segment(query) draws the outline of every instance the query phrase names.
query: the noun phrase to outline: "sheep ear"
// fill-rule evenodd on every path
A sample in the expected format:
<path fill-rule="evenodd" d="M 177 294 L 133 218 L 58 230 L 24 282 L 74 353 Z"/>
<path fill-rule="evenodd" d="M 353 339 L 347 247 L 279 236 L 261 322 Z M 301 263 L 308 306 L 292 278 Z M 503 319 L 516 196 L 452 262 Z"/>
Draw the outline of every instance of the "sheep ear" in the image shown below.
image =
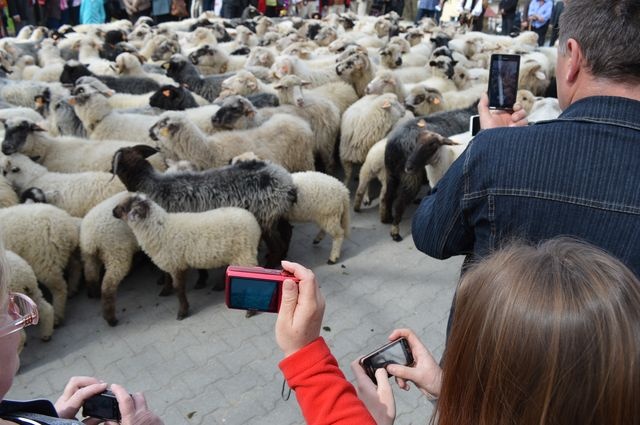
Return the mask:
<path fill-rule="evenodd" d="M 454 141 L 448 138 L 442 137 L 441 136 L 440 141 L 441 145 L 448 145 L 453 146 L 460 145 L 460 143 Z"/>
<path fill-rule="evenodd" d="M 137 153 L 146 158 L 158 152 L 158 150 L 150 146 L 146 145 L 137 145 L 130 148 L 132 149 Z"/>
<path fill-rule="evenodd" d="M 441 101 L 439 97 L 434 97 L 433 96 L 431 104 L 432 102 L 434 105 L 438 105 L 442 102 Z"/>
<path fill-rule="evenodd" d="M 382 104 L 382 108 L 385 109 L 389 109 L 391 107 L 391 103 L 387 100 L 384 100 L 386 101 Z"/>
<path fill-rule="evenodd" d="M 33 131 L 46 131 L 46 130 L 37 124 L 33 123 L 31 123 L 30 126 L 30 130 Z"/>
<path fill-rule="evenodd" d="M 74 97 L 70 97 L 67 101 L 68 104 L 72 106 L 76 105 L 77 101 L 76 103 L 76 98 Z"/>
<path fill-rule="evenodd" d="M 545 80 L 546 78 L 545 73 L 541 71 L 537 71 L 536 73 L 535 71 L 535 76 L 540 80 Z"/>
<path fill-rule="evenodd" d="M 424 119 L 420 119 L 417 123 L 417 126 L 420 128 L 425 128 L 427 125 L 426 121 Z"/>
<path fill-rule="evenodd" d="M 277 84 L 272 87 L 277 90 L 283 89 L 285 87 L 280 83 Z"/>
<path fill-rule="evenodd" d="M 169 70 L 171 65 L 170 62 L 166 62 L 162 64 L 161 67 L 166 70 Z"/>
<path fill-rule="evenodd" d="M 112 90 L 104 90 L 99 92 L 102 94 L 106 97 L 111 97 L 113 96 L 115 92 Z"/>
<path fill-rule="evenodd" d="M 171 93 L 172 92 L 168 89 L 166 89 L 162 91 L 162 95 L 165 97 L 170 97 Z"/>

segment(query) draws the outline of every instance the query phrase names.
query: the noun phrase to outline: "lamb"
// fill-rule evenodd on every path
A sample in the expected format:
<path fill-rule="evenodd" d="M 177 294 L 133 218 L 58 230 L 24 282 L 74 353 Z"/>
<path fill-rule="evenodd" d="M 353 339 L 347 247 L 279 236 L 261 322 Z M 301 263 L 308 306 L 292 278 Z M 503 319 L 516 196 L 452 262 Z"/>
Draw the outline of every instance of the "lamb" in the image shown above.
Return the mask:
<path fill-rule="evenodd" d="M 525 111 L 527 112 L 527 118 L 530 122 L 534 122 L 555 119 L 560 115 L 561 111 L 558 100 L 555 98 L 547 98 L 535 97 L 529 90 L 518 90 L 516 99 L 516 103 L 520 103 Z"/>
<path fill-rule="evenodd" d="M 414 198 L 422 185 L 427 183 L 425 169 L 427 163 L 441 145 L 458 144 L 445 138 L 451 135 L 461 133 L 467 130 L 470 117 L 476 113 L 477 104 L 473 104 L 469 108 L 437 113 L 405 122 L 390 133 L 385 151 L 385 165 L 387 176 L 387 183 L 385 197 L 381 199 L 380 207 L 381 221 L 385 223 L 391 223 L 391 237 L 396 241 L 402 241 L 399 231 L 399 225 L 405 208 Z M 406 168 L 407 160 L 411 154 L 415 154 L 411 173 Z M 415 148 L 420 152 L 414 153 Z M 394 211 L 392 216 L 392 207 Z"/>
<path fill-rule="evenodd" d="M 142 63 L 139 57 L 131 53 L 126 52 L 118 55 L 115 59 L 115 67 L 119 75 L 133 77 L 146 78 L 154 80 L 160 85 L 175 84 L 174 80 L 164 75 L 146 72 L 143 68 Z"/>
<path fill-rule="evenodd" d="M 355 195 L 353 208 L 355 212 L 360 212 L 362 203 L 369 205 L 371 201 L 368 193 L 366 193 L 370 183 L 375 177 L 381 182 L 380 195 L 381 200 L 385 196 L 386 188 L 386 170 L 384 164 L 384 155 L 388 138 L 384 138 L 373 145 L 368 152 L 364 162 L 360 169 L 358 186 Z"/>
<path fill-rule="evenodd" d="M 185 159 L 191 161 L 199 170 L 226 165 L 235 156 L 247 151 L 253 151 L 262 158 L 281 164 L 290 172 L 314 170 L 312 147 L 313 134 L 308 124 L 302 119 L 284 114 L 277 114 L 259 127 L 241 131 L 222 131 L 207 137 L 187 118 L 182 113 L 169 111 L 163 114 L 158 121 L 150 130 L 151 137 L 156 139 L 162 153 L 166 157 L 173 159 Z"/>
<path fill-rule="evenodd" d="M 366 87 L 373 79 L 375 74 L 375 70 L 367 54 L 362 52 L 358 52 L 347 57 L 336 65 L 336 74 L 346 82 L 352 85 L 359 97 L 365 96 Z"/>
<path fill-rule="evenodd" d="M 3 208 L 18 204 L 19 199 L 17 195 L 13 189 L 11 184 L 7 180 L 4 176 L 0 176 L 0 208 Z"/>
<path fill-rule="evenodd" d="M 340 159 L 345 171 L 344 184 L 350 183 L 353 165 L 363 163 L 370 148 L 378 141 L 384 138 L 398 120 L 404 116 L 405 111 L 395 95 L 391 93 L 380 95 L 367 95 L 351 106 L 343 115 L 341 126 L 340 145 Z"/>
<path fill-rule="evenodd" d="M 97 78 L 105 84 L 111 89 L 119 93 L 140 94 L 144 94 L 155 91 L 161 86 L 157 82 L 149 78 L 133 77 L 118 77 L 106 75 L 97 75 L 93 73 L 84 65 L 76 61 L 70 61 L 65 64 L 59 81 L 64 84 L 75 84 L 76 80 L 81 77 L 88 76 Z"/>
<path fill-rule="evenodd" d="M 57 326 L 63 322 L 68 289 L 64 276 L 64 272 L 74 251 L 78 247 L 79 220 L 72 217 L 64 211 L 51 205 L 43 204 L 24 204 L 0 209 L 0 235 L 6 248 L 12 251 L 27 261 L 33 270 L 39 282 L 43 283 L 53 294 L 54 322 Z"/>
<path fill-rule="evenodd" d="M 12 119 L 4 122 L 5 137 L 2 143 L 2 154 L 11 155 L 15 153 L 22 153 L 53 172 L 73 173 L 91 171 L 109 171 L 113 155 L 118 148 L 129 146 L 133 146 L 135 142 L 112 141 L 108 140 L 92 141 L 80 138 L 72 137 L 55 138 L 48 135 L 44 129 L 35 123 L 27 119 Z M 163 165 L 158 162 L 160 158 L 155 158 L 154 165 L 162 170 Z"/>
<path fill-rule="evenodd" d="M 107 98 L 112 93 L 97 90 L 93 85 L 84 83 L 74 87 L 73 95 L 68 102 L 74 106 L 74 110 L 89 134 L 89 138 L 97 140 L 109 139 L 138 141 L 143 140 L 149 129 L 156 121 L 157 117 L 138 114 L 128 114 L 115 112 L 109 104 Z"/>
<path fill-rule="evenodd" d="M 278 92 L 281 104 L 297 105 L 297 115 L 303 117 L 308 121 L 315 136 L 313 151 L 320 159 L 327 173 L 333 173 L 335 169 L 334 152 L 341 121 L 340 111 L 331 101 L 319 95 L 303 92 L 303 88 L 311 84 L 295 75 L 286 75 L 274 87 Z"/>
<path fill-rule="evenodd" d="M 0 168 L 8 181 L 20 192 L 31 187 L 37 187 L 45 191 L 56 191 L 61 195 L 55 198 L 54 205 L 66 211 L 71 215 L 77 217 L 82 217 L 95 205 L 114 194 L 124 190 L 124 186 L 118 180 L 112 180 L 112 176 L 105 172 L 90 172 L 69 174 L 50 172 L 44 167 L 34 162 L 23 154 L 15 154 L 9 157 L 0 158 Z"/>
<path fill-rule="evenodd" d="M 268 250 L 268 265 L 275 266 L 286 254 L 291 234 L 291 229 L 287 222 L 283 220 L 296 198 L 296 190 L 290 175 L 279 165 L 253 162 L 242 163 L 202 172 L 189 172 L 166 174 L 157 173 L 144 158 L 156 151 L 144 145 L 131 148 L 125 148 L 118 151 L 113 159 L 113 171 L 130 191 L 142 192 L 171 212 L 189 211 L 198 212 L 225 206 L 244 207 L 253 213 L 260 224 Z"/>
<path fill-rule="evenodd" d="M 160 269 L 170 274 L 180 303 L 177 319 L 181 320 L 188 316 L 189 305 L 185 293 L 185 279 L 188 268 L 215 268 L 230 265 L 256 266 L 257 262 L 257 254 L 260 237 L 260 228 L 256 219 L 249 211 L 236 207 L 221 208 L 199 213 L 169 213 L 157 204 L 142 194 L 135 194 L 121 202 L 113 211 L 114 215 L 122 220 L 131 228 L 142 248 Z"/>
<path fill-rule="evenodd" d="M 429 115 L 432 113 L 444 110 L 444 101 L 442 93 L 439 90 L 430 88 L 422 84 L 418 84 L 411 89 L 406 98 L 405 103 L 405 107 L 417 116 Z"/>
<path fill-rule="evenodd" d="M 18 106 L 32 108 L 35 96 L 39 95 L 47 88 L 51 91 L 52 95 L 60 96 L 62 97 L 68 95 L 68 91 L 58 83 L 50 83 L 27 81 L 22 81 L 18 82 L 14 82 L 3 85 L 0 86 L 0 98 L 8 103 Z"/>
<path fill-rule="evenodd" d="M 525 89 L 531 91 L 536 96 L 543 96 L 549 86 L 550 82 L 540 63 L 533 61 L 521 63 L 518 86 L 521 89 Z"/>
<path fill-rule="evenodd" d="M 313 87 L 317 87 L 333 81 L 340 80 L 334 66 L 316 69 L 308 67 L 302 60 L 294 56 L 280 56 L 275 59 L 272 69 L 276 78 L 281 78 L 286 75 L 294 74 L 305 80 L 310 82 Z"/>
<path fill-rule="evenodd" d="M 390 70 L 379 70 L 376 76 L 367 86 L 365 91 L 367 95 L 374 94 L 392 93 L 396 94 L 399 102 L 404 103 L 405 101 L 405 91 L 404 86 L 400 79 Z"/>
<path fill-rule="evenodd" d="M 219 96 L 222 88 L 222 82 L 231 76 L 230 74 L 225 74 L 201 77 L 193 64 L 189 63 L 185 57 L 179 54 L 174 54 L 169 61 L 163 64 L 163 68 L 165 68 L 169 77 L 181 84 L 185 84 L 195 93 L 212 102 Z"/>
<path fill-rule="evenodd" d="M 270 86 L 262 82 L 249 71 L 238 71 L 235 75 L 224 80 L 221 85 L 221 90 L 220 97 L 224 97 L 232 95 L 239 95 L 246 96 L 258 93 L 269 93 L 277 95 L 277 91 Z"/>
<path fill-rule="evenodd" d="M 426 164 L 427 179 L 431 187 L 435 187 L 456 159 L 463 153 L 472 137 L 469 131 L 448 138 L 454 143 L 443 143 L 437 151 L 431 157 Z M 413 169 L 413 161 L 421 155 L 418 147 L 407 160 L 406 168 Z"/>
<path fill-rule="evenodd" d="M 190 108 L 196 108 L 205 104 L 203 103 L 199 103 L 191 92 L 182 86 L 167 85 L 163 85 L 149 98 L 149 105 L 152 107 L 156 107 L 165 110 L 184 110 Z"/>
<path fill-rule="evenodd" d="M 45 299 L 38 285 L 37 279 L 30 265 L 23 259 L 12 251 L 5 251 L 10 276 L 9 287 L 10 291 L 24 294 L 30 297 L 36 304 L 38 308 L 39 318 L 40 337 L 42 341 L 50 341 L 54 328 L 54 309 Z"/>

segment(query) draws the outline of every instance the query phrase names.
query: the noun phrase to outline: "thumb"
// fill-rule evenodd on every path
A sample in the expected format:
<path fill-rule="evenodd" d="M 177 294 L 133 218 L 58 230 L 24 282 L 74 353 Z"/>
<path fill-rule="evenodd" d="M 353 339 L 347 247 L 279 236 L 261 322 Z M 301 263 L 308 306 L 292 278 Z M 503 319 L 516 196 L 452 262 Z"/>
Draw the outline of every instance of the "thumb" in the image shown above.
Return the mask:
<path fill-rule="evenodd" d="M 386 370 L 390 375 L 407 380 L 411 381 L 416 382 L 417 376 L 417 369 L 414 367 L 410 367 L 404 366 L 397 364 L 391 364 L 386 366 Z"/>
<path fill-rule="evenodd" d="M 297 305 L 298 299 L 298 286 L 294 281 L 290 279 L 286 279 L 282 285 L 282 290 L 281 303 L 280 307 L 279 316 L 288 317 L 293 317 L 294 312 Z"/>

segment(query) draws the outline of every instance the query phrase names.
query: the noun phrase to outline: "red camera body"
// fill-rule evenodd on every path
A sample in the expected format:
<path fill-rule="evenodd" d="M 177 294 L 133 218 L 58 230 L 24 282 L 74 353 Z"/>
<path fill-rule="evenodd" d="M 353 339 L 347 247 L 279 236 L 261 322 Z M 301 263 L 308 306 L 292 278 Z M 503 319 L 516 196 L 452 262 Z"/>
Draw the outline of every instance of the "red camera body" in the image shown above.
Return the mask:
<path fill-rule="evenodd" d="M 288 272 L 283 270 L 269 269 L 260 267 L 251 267 L 229 266 L 226 271 L 225 276 L 225 299 L 227 307 L 235 309 L 268 312 L 278 312 L 280 307 L 282 288 L 282 282 L 287 279 L 291 279 L 297 283 L 300 280 Z"/>

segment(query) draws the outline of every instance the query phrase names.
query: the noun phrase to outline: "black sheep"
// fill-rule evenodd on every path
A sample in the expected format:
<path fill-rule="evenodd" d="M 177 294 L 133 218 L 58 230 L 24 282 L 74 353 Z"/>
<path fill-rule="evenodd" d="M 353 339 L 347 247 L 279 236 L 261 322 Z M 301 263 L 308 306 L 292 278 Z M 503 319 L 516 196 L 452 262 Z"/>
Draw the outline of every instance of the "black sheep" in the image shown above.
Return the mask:
<path fill-rule="evenodd" d="M 153 92 L 159 89 L 160 85 L 154 80 L 147 78 L 139 77 L 123 76 L 117 77 L 104 75 L 100 76 L 94 74 L 84 65 L 76 61 L 70 61 L 64 65 L 60 78 L 60 82 L 64 84 L 74 84 L 79 77 L 88 76 L 94 77 L 101 81 L 111 89 L 119 93 L 142 94 Z"/>

